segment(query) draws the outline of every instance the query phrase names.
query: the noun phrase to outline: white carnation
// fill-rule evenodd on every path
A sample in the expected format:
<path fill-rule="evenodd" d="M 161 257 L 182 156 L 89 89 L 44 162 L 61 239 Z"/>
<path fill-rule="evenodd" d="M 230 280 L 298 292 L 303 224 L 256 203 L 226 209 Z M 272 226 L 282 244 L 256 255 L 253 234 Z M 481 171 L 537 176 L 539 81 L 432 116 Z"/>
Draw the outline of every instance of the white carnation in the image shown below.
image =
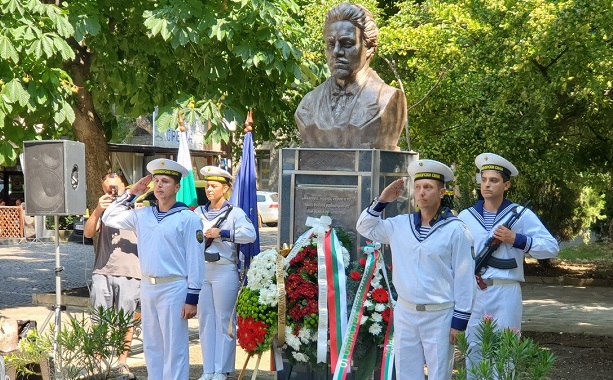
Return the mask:
<path fill-rule="evenodd" d="M 361 325 L 365 324 L 368 320 L 368 317 L 367 316 L 363 314 L 360 321 L 360 325 Z"/>
<path fill-rule="evenodd" d="M 376 312 L 372 314 L 371 317 L 374 322 L 380 322 L 382 321 L 382 317 L 380 313 L 376 313 Z"/>
<path fill-rule="evenodd" d="M 275 249 L 270 249 L 262 252 L 255 256 L 251 263 L 250 267 L 247 273 L 248 284 L 247 287 L 253 290 L 259 290 L 269 286 L 273 283 L 273 279 L 276 274 L 276 261 L 278 253 Z"/>
<path fill-rule="evenodd" d="M 388 307 L 385 304 L 377 303 L 374 308 L 376 312 L 382 312 Z"/>
<path fill-rule="evenodd" d="M 378 335 L 382 332 L 382 328 L 380 324 L 376 323 L 373 323 L 369 328 L 369 332 L 373 335 Z"/>
<path fill-rule="evenodd" d="M 286 333 L 285 335 L 286 345 L 290 347 L 294 350 L 297 351 L 300 349 L 301 343 L 299 338 L 293 334 L 292 328 L 290 326 L 286 326 Z"/>
<path fill-rule="evenodd" d="M 302 353 L 296 352 L 294 352 L 292 353 L 295 359 L 296 360 L 300 362 L 307 362 L 308 359 L 307 356 Z"/>
<path fill-rule="evenodd" d="M 371 308 L 373 306 L 373 302 L 369 299 L 368 299 L 364 301 L 364 307 L 367 308 Z"/>
<path fill-rule="evenodd" d="M 303 343 L 307 343 L 312 339 L 312 335 L 309 329 L 305 328 L 303 328 L 299 331 L 298 336 Z"/>
<path fill-rule="evenodd" d="M 278 293 L 276 284 L 272 284 L 267 287 L 260 289 L 259 294 L 259 303 L 270 306 L 275 307 L 278 303 Z"/>
<path fill-rule="evenodd" d="M 349 266 L 350 262 L 350 254 L 348 250 L 343 246 L 341 246 L 341 251 L 342 251 L 344 267 L 346 268 Z"/>

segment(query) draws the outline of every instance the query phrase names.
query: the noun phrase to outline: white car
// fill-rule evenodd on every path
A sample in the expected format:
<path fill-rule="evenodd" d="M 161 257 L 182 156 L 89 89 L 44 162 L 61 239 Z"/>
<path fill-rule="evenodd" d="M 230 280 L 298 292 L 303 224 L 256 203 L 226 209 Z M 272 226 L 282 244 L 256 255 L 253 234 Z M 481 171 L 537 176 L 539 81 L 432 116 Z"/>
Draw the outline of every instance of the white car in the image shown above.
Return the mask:
<path fill-rule="evenodd" d="M 260 225 L 265 224 L 272 227 L 276 226 L 278 222 L 279 217 L 278 208 L 278 193 L 275 192 L 257 191 L 257 204 L 259 220 Z"/>

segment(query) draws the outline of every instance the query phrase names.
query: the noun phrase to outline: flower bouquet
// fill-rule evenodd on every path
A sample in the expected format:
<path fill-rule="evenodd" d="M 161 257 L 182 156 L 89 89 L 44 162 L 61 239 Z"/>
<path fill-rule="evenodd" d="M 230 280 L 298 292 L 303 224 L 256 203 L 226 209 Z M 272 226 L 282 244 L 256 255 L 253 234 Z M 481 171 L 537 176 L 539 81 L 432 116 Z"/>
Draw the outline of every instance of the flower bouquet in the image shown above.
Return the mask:
<path fill-rule="evenodd" d="M 242 288 L 237 301 L 237 338 L 239 344 L 249 355 L 260 354 L 270 349 L 273 337 L 277 332 L 277 307 L 279 300 L 279 295 L 276 282 L 276 273 L 278 252 L 273 249 L 262 252 L 253 258 L 247 274 L 248 284 Z"/>
<path fill-rule="evenodd" d="M 287 307 L 287 321 L 285 337 L 287 346 L 285 350 L 289 352 L 288 359 L 293 365 L 300 362 L 316 364 L 316 353 L 318 317 L 317 255 L 316 242 L 311 241 L 290 261 L 286 281 Z"/>
<path fill-rule="evenodd" d="M 391 299 L 395 298 L 395 294 L 390 295 L 390 290 L 394 292 L 393 288 L 388 288 L 385 277 L 389 274 L 386 270 L 385 262 L 380 258 L 374 261 L 374 266 L 371 270 L 372 276 L 368 284 L 362 310 L 362 314 L 359 322 L 360 326 L 354 347 L 353 360 L 360 363 L 354 376 L 355 380 L 370 378 L 376 367 L 381 365 L 383 348 L 386 343 L 386 336 L 389 332 L 388 328 L 392 318 Z M 347 287 L 347 293 L 350 300 L 354 299 L 367 269 L 367 258 L 363 257 L 350 263 Z"/>
<path fill-rule="evenodd" d="M 347 309 L 346 284 L 346 267 L 349 263 L 349 251 L 341 244 L 342 234 L 330 227 L 330 218 L 324 216 L 319 219 L 307 218 L 307 225 L 312 228 L 299 237 L 286 258 L 288 266 L 285 284 L 287 299 L 287 313 L 284 350 L 289 361 L 293 364 L 305 364 L 317 370 L 327 369 L 327 363 L 334 365 L 342 342 L 342 334 L 345 330 Z M 319 318 L 323 311 L 328 318 Z"/>

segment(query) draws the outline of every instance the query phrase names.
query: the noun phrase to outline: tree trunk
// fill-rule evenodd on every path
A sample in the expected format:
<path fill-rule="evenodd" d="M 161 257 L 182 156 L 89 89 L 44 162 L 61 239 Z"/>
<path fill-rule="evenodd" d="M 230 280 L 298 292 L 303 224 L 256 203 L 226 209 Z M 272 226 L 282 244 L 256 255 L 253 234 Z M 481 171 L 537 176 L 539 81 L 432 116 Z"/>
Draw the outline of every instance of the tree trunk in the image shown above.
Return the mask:
<path fill-rule="evenodd" d="M 85 151 L 87 194 L 87 205 L 90 211 L 95 210 L 99 198 L 102 194 L 101 183 L 101 177 L 110 171 L 111 165 L 107 141 L 102 123 L 95 110 L 92 95 L 87 87 L 87 83 L 90 78 L 90 73 L 92 54 L 84 47 L 80 46 L 75 49 L 76 58 L 68 67 L 74 83 L 79 89 L 73 107 L 76 116 L 73 128 L 77 140 L 85 144 Z"/>

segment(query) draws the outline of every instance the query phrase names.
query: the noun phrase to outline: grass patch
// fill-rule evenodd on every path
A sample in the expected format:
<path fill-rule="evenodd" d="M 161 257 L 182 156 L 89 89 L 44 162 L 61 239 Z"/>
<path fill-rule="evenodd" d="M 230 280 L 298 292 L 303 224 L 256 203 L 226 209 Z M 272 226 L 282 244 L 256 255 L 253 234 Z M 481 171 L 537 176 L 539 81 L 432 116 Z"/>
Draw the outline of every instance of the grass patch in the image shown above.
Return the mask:
<path fill-rule="evenodd" d="M 579 263 L 594 262 L 613 265 L 613 243 L 608 242 L 604 243 L 581 244 L 577 246 L 565 248 L 560 251 L 558 258 L 567 261 Z"/>

